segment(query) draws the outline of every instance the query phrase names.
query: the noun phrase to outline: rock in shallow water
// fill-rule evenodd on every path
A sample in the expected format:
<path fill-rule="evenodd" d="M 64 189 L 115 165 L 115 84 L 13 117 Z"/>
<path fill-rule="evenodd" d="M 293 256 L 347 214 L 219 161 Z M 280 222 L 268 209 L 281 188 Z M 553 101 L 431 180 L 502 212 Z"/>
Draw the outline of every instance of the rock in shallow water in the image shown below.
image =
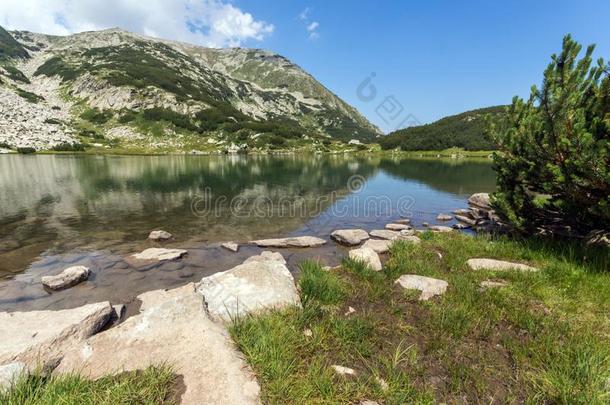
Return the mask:
<path fill-rule="evenodd" d="M 172 238 L 172 234 L 163 230 L 153 230 L 155 231 L 151 231 L 148 237 L 150 240 L 157 241 L 164 241 L 169 239 Z"/>
<path fill-rule="evenodd" d="M 154 248 L 150 248 L 138 253 L 131 256 L 131 257 L 138 260 L 149 261 L 155 261 L 174 260 L 180 258 L 185 255 L 188 251 L 181 249 L 176 249 Z"/>
<path fill-rule="evenodd" d="M 327 242 L 323 239 L 311 236 L 299 236 L 297 237 L 278 238 L 270 239 L 266 239 L 251 241 L 255 244 L 260 247 L 279 247 L 277 248 L 286 247 L 316 247 L 324 245 Z"/>
<path fill-rule="evenodd" d="M 385 227 L 388 230 L 397 231 L 408 230 L 412 229 L 412 227 L 408 225 L 404 224 L 394 223 L 388 223 L 390 224 L 386 224 Z"/>
<path fill-rule="evenodd" d="M 427 300 L 437 295 L 441 295 L 447 290 L 448 284 L 446 281 L 428 277 L 416 275 L 402 275 L 394 282 L 397 284 L 406 289 L 415 289 L 421 291 L 419 300 Z"/>
<path fill-rule="evenodd" d="M 82 266 L 74 266 L 63 270 L 60 274 L 53 276 L 43 276 L 41 279 L 43 286 L 52 290 L 59 290 L 68 288 L 88 279 L 90 272 L 89 268 Z"/>
<path fill-rule="evenodd" d="M 449 221 L 453 219 L 454 218 L 450 215 L 440 213 L 436 218 L 437 221 Z"/>
<path fill-rule="evenodd" d="M 358 245 L 365 240 L 369 238 L 368 234 L 365 230 L 359 229 L 345 229 L 341 230 L 336 230 L 331 233 L 331 238 L 340 243 L 350 246 Z"/>
<path fill-rule="evenodd" d="M 222 247 L 231 251 L 236 252 L 238 251 L 239 247 L 240 246 L 236 243 L 231 241 L 232 242 L 226 242 L 221 244 Z"/>
<path fill-rule="evenodd" d="M 372 249 L 368 247 L 360 247 L 362 248 L 354 249 L 349 251 L 349 257 L 353 260 L 361 262 L 365 264 L 375 271 L 382 271 L 382 265 L 379 257 L 377 253 Z"/>

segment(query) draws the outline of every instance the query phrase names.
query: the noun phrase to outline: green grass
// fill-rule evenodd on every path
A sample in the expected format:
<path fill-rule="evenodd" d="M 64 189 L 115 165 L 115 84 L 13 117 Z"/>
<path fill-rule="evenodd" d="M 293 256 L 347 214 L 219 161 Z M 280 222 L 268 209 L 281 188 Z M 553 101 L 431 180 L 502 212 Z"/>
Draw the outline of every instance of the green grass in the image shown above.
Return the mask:
<path fill-rule="evenodd" d="M 526 240 L 425 233 L 421 245 L 395 243 L 382 272 L 375 272 L 356 262 L 346 259 L 339 270 L 324 271 L 317 263 L 307 262 L 301 266 L 299 281 L 303 308 L 291 308 L 237 320 L 231 329 L 232 336 L 259 377 L 264 403 L 354 403 L 367 399 L 389 404 L 414 403 L 514 403 L 602 404 L 610 402 L 610 291 L 609 250 L 585 248 L 575 244 L 532 239 Z M 400 274 L 418 274 L 447 280 L 450 286 L 444 295 L 428 301 L 417 301 L 418 293 L 401 289 L 393 283 Z M 542 270 L 534 273 L 471 271 L 464 263 L 471 257 L 498 258 L 533 264 Z M 338 377 L 330 366 L 336 364 L 357 370 L 356 377 Z M 507 281 L 507 287 L 483 290 L 479 283 L 487 279 Z M 388 384 L 387 390 L 381 389 L 379 377 Z M 347 316 L 349 307 L 357 311 Z"/>
<path fill-rule="evenodd" d="M 142 371 L 122 373 L 116 376 L 107 376 L 94 381 L 82 377 L 76 374 L 46 377 L 38 374 L 20 378 L 5 392 L 0 391 L 0 403 L 6 405 L 87 404 L 95 405 L 106 404 L 110 405 L 121 404 L 169 404 L 176 403 L 174 396 L 176 378 L 171 369 L 165 366 L 159 367 L 152 366 Z"/>

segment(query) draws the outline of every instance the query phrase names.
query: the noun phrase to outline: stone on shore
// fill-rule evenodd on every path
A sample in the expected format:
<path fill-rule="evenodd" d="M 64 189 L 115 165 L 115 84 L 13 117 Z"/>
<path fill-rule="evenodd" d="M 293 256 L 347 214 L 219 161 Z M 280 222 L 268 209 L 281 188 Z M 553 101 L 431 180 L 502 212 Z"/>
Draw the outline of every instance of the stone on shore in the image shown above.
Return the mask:
<path fill-rule="evenodd" d="M 504 281 L 485 280 L 480 283 L 480 287 L 483 289 L 498 288 L 505 287 L 509 285 L 508 282 Z"/>
<path fill-rule="evenodd" d="M 284 258 L 281 253 L 277 252 L 268 251 L 264 251 L 259 254 L 260 255 L 255 255 L 248 258 L 244 261 L 244 263 L 255 262 L 265 261 L 270 260 L 277 261 L 283 264 L 286 264 L 286 260 Z"/>
<path fill-rule="evenodd" d="M 43 276 L 41 279 L 43 286 L 52 290 L 59 290 L 68 288 L 88 279 L 90 272 L 89 268 L 82 266 L 74 266 L 66 269 L 57 275 L 51 276 Z"/>
<path fill-rule="evenodd" d="M 469 204 L 486 210 L 490 210 L 491 209 L 490 202 L 490 197 L 488 193 L 475 193 L 469 197 L 468 202 Z"/>
<path fill-rule="evenodd" d="M 460 223 L 459 222 L 452 225 L 452 228 L 458 230 L 462 230 L 470 228 L 470 226 L 462 223 Z"/>
<path fill-rule="evenodd" d="M 505 271 L 509 270 L 528 271 L 538 271 L 539 269 L 534 267 L 523 264 L 500 260 L 483 258 L 475 258 L 467 260 L 467 265 L 473 270 L 486 270 Z"/>
<path fill-rule="evenodd" d="M 448 284 L 446 281 L 424 276 L 414 275 L 402 275 L 394 282 L 397 284 L 406 289 L 415 289 L 421 291 L 419 300 L 427 300 L 438 295 L 442 295 L 446 291 Z"/>
<path fill-rule="evenodd" d="M 404 224 L 394 223 L 388 223 L 390 224 L 386 224 L 385 227 L 388 230 L 396 231 L 407 230 L 412 229 L 412 227 L 408 225 Z"/>
<path fill-rule="evenodd" d="M 370 236 L 382 239 L 391 240 L 398 238 L 401 234 L 397 231 L 395 231 L 384 229 L 382 230 L 373 230 L 370 232 Z"/>
<path fill-rule="evenodd" d="M 11 384 L 17 380 L 21 376 L 27 375 L 28 373 L 27 366 L 22 362 L 13 362 L 4 365 L 0 365 L 0 391 L 10 388 Z"/>
<path fill-rule="evenodd" d="M 389 251 L 391 245 L 393 244 L 394 240 L 380 239 L 368 239 L 362 246 L 362 248 L 370 248 L 375 252 L 379 254 L 386 253 Z"/>
<path fill-rule="evenodd" d="M 163 230 L 153 230 L 155 231 L 151 231 L 148 237 L 148 239 L 155 241 L 164 241 L 169 239 L 172 238 L 172 234 Z"/>
<path fill-rule="evenodd" d="M 279 238 L 269 239 L 265 239 L 252 241 L 252 243 L 260 247 L 274 247 L 278 248 L 287 247 L 318 247 L 324 245 L 326 242 L 326 240 L 317 237 L 309 236 L 300 236 L 296 237 Z"/>
<path fill-rule="evenodd" d="M 414 244 L 418 244 L 421 243 L 421 239 L 419 237 L 412 235 L 406 235 L 402 236 L 402 234 L 399 238 L 399 240 L 403 240 Z"/>
<path fill-rule="evenodd" d="M 96 379 L 108 374 L 116 374 L 126 371 L 141 370 L 152 364 L 168 363 L 182 378 L 184 392 L 178 402 L 184 404 L 260 404 L 260 388 L 250 368 L 236 348 L 224 326 L 211 320 L 207 314 L 201 294 L 197 293 L 194 284 L 190 284 L 171 290 L 160 290 L 144 293 L 137 298 L 142 302 L 140 313 L 129 318 L 119 325 L 96 335 L 77 345 L 67 352 L 56 371 L 63 373 L 77 372 L 85 377 Z"/>
<path fill-rule="evenodd" d="M 229 270 L 204 277 L 197 286 L 197 291 L 203 294 L 209 314 L 216 319 L 228 321 L 247 314 L 271 308 L 280 308 L 294 305 L 299 306 L 300 302 L 298 293 L 292 275 L 284 263 L 270 257 L 265 258 L 261 255 L 255 259 L 251 258 L 243 263 Z"/>
<path fill-rule="evenodd" d="M 438 216 L 436 218 L 437 221 L 449 221 L 453 219 L 454 218 L 450 215 L 445 214 L 441 213 L 442 214 L 438 214 Z"/>
<path fill-rule="evenodd" d="M 188 251 L 181 249 L 152 248 L 148 248 L 140 253 L 135 254 L 129 257 L 137 260 L 148 261 L 158 261 L 173 260 L 178 259 L 184 256 Z"/>
<path fill-rule="evenodd" d="M 455 218 L 458 221 L 462 223 L 466 224 L 470 226 L 475 226 L 477 221 L 466 216 L 460 215 L 456 215 Z"/>
<path fill-rule="evenodd" d="M 377 253 L 372 249 L 368 247 L 360 247 L 362 248 L 354 249 L 349 251 L 349 257 L 353 260 L 361 262 L 365 264 L 375 271 L 382 271 L 382 265 L 379 257 Z"/>
<path fill-rule="evenodd" d="M 0 364 L 17 361 L 23 362 L 31 369 L 56 363 L 61 357 L 64 350 L 98 332 L 111 318 L 114 312 L 109 302 L 102 302 L 71 309 L 53 311 L 5 312 L 0 312 Z"/>
<path fill-rule="evenodd" d="M 236 252 L 239 250 L 239 245 L 236 243 L 231 241 L 229 242 L 225 242 L 221 244 L 222 247 L 231 251 Z"/>
<path fill-rule="evenodd" d="M 336 230 L 331 233 L 331 238 L 340 243 L 345 245 L 352 246 L 357 245 L 369 238 L 368 234 L 365 230 L 359 229 L 346 229 L 342 230 Z"/>
<path fill-rule="evenodd" d="M 354 376 L 357 374 L 355 370 L 350 368 L 338 365 L 331 365 L 331 366 L 338 375 L 345 376 Z"/>
<path fill-rule="evenodd" d="M 450 227 L 444 226 L 430 226 L 429 229 L 430 231 L 435 232 L 451 232 L 454 230 Z"/>

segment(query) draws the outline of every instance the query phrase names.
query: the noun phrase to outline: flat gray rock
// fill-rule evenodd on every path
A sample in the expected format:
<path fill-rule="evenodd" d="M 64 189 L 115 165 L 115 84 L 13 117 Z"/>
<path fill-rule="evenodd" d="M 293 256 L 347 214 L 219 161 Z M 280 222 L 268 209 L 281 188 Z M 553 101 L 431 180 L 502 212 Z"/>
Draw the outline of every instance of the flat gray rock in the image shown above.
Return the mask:
<path fill-rule="evenodd" d="M 316 247 L 324 245 L 326 242 L 326 240 L 317 237 L 309 236 L 300 236 L 296 237 L 279 238 L 271 239 L 265 239 L 252 241 L 252 243 L 260 247 L 274 247 L 278 248 L 287 247 Z"/>
<path fill-rule="evenodd" d="M 433 232 L 451 232 L 454 230 L 450 227 L 444 226 L 430 226 L 428 229 Z"/>
<path fill-rule="evenodd" d="M 427 300 L 435 296 L 444 294 L 448 286 L 446 281 L 418 275 L 402 275 L 394 282 L 397 284 L 406 289 L 415 289 L 421 291 L 419 300 Z"/>
<path fill-rule="evenodd" d="M 17 361 L 25 362 L 31 369 L 52 362 L 61 357 L 64 350 L 70 347 L 76 342 L 82 341 L 100 330 L 111 318 L 114 312 L 109 302 L 101 302 L 76 308 L 54 311 L 0 312 L 0 364 Z"/>
<path fill-rule="evenodd" d="M 43 276 L 41 279 L 43 286 L 52 290 L 59 290 L 68 288 L 88 279 L 90 272 L 89 268 L 82 266 L 74 266 L 66 269 L 57 275 L 51 276 Z"/>
<path fill-rule="evenodd" d="M 480 258 L 475 258 L 467 260 L 467 264 L 471 269 L 476 270 L 488 270 L 505 271 L 509 270 L 528 271 L 538 271 L 539 269 L 524 264 L 494 259 Z"/>
<path fill-rule="evenodd" d="M 365 230 L 359 229 L 345 229 L 343 230 L 336 230 L 331 233 L 331 238 L 340 243 L 350 246 L 358 245 L 369 238 L 368 234 Z"/>
<path fill-rule="evenodd" d="M 299 296 L 291 273 L 283 262 L 259 256 L 256 260 L 251 258 L 243 263 L 229 270 L 203 278 L 197 286 L 197 291 L 203 294 L 208 311 L 213 318 L 221 320 L 229 321 L 237 317 L 271 308 L 280 308 L 293 305 L 300 306 Z"/>
<path fill-rule="evenodd" d="M 382 239 L 391 240 L 398 238 L 401 234 L 397 231 L 395 231 L 384 229 L 382 230 L 374 230 L 370 231 L 370 236 Z"/>
<path fill-rule="evenodd" d="M 143 369 L 150 365 L 168 363 L 182 377 L 185 391 L 178 402 L 184 404 L 260 404 L 260 388 L 250 368 L 234 345 L 224 325 L 214 322 L 207 314 L 201 294 L 197 293 L 192 282 L 185 286 L 170 290 L 151 291 L 137 297 L 142 303 L 140 313 L 127 319 L 122 323 L 73 346 L 65 355 L 55 371 L 61 373 L 77 372 L 87 378 L 96 379 L 105 375 Z"/>
<path fill-rule="evenodd" d="M 372 249 L 368 247 L 362 247 L 357 249 L 353 249 L 349 251 L 349 257 L 353 260 L 357 261 L 362 262 L 368 266 L 375 271 L 382 271 L 382 265 L 379 257 L 377 253 Z"/>
<path fill-rule="evenodd" d="M 394 240 L 380 239 L 368 239 L 362 246 L 362 248 L 369 248 L 379 254 L 383 253 L 387 253 L 389 251 L 390 247 L 394 242 Z"/>
<path fill-rule="evenodd" d="M 460 215 L 456 215 L 455 218 L 458 221 L 462 223 L 466 224 L 470 226 L 475 226 L 477 221 L 466 216 Z"/>
<path fill-rule="evenodd" d="M 388 230 L 396 231 L 407 230 L 412 229 L 412 227 L 406 224 L 392 223 L 388 223 L 390 224 L 386 224 L 385 227 Z"/>
<path fill-rule="evenodd" d="M 258 255 L 252 256 L 248 258 L 243 262 L 245 263 L 254 262 L 269 261 L 267 260 L 277 261 L 283 264 L 286 264 L 286 260 L 284 258 L 281 253 L 277 252 L 267 251 L 263 251 Z"/>
<path fill-rule="evenodd" d="M 411 220 L 407 218 L 402 218 L 394 221 L 394 223 L 403 224 L 407 224 L 407 225 L 411 223 Z"/>
<path fill-rule="evenodd" d="M 153 230 L 155 231 L 151 231 L 148 237 L 148 239 L 155 241 L 164 241 L 169 239 L 172 238 L 172 234 L 163 230 Z"/>
<path fill-rule="evenodd" d="M 173 260 L 178 259 L 187 254 L 187 251 L 182 249 L 151 248 L 149 248 L 139 253 L 135 254 L 130 257 L 137 260 L 148 261 L 158 261 Z"/>

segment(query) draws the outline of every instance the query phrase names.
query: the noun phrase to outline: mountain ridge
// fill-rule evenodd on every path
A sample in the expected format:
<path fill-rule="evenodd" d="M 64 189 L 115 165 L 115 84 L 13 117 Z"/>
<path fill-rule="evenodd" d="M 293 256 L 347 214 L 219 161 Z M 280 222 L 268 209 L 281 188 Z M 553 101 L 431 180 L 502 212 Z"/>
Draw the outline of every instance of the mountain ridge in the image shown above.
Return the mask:
<path fill-rule="evenodd" d="M 356 110 L 329 90 L 299 66 L 283 56 L 268 50 L 252 48 L 207 48 L 176 41 L 157 39 L 115 28 L 98 31 L 91 31 L 65 36 L 55 36 L 15 30 L 10 34 L 28 53 L 29 59 L 14 59 L 0 67 L 0 78 L 5 78 L 0 97 L 14 107 L 19 100 L 7 94 L 9 89 L 22 97 L 31 92 L 28 108 L 36 110 L 31 104 L 48 104 L 50 98 L 56 111 L 67 108 L 70 113 L 61 117 L 47 116 L 46 121 L 62 120 L 74 133 L 61 126 L 55 133 L 64 133 L 75 143 L 83 141 L 83 134 L 94 132 L 93 139 L 128 143 L 137 145 L 154 149 L 161 144 L 170 144 L 170 148 L 214 149 L 213 145 L 223 144 L 241 149 L 261 149 L 267 144 L 275 148 L 294 147 L 313 142 L 322 145 L 338 140 L 345 141 L 353 139 L 369 141 L 380 135 L 379 129 L 370 123 Z M 23 136 L 2 137 L 10 128 L 0 126 L 0 142 L 16 144 Z M 19 83 L 11 79 L 7 69 L 17 69 L 29 81 Z M 49 143 L 45 145 L 36 142 L 32 145 L 36 150 L 55 147 Z M 28 121 L 25 113 L 11 119 Z M 55 145 L 71 140 L 54 140 Z M 189 138 L 182 142 L 177 137 Z"/>

